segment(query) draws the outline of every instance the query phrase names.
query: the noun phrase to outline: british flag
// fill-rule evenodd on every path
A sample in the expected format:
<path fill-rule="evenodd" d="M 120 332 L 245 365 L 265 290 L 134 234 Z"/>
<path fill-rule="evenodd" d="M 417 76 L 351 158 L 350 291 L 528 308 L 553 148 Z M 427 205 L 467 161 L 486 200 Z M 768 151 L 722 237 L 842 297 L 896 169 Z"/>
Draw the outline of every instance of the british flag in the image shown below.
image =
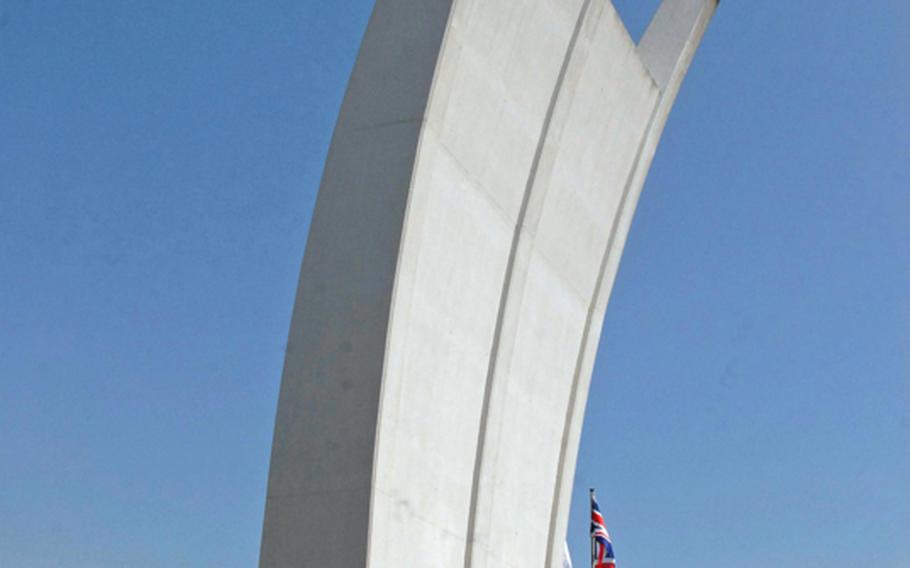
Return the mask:
<path fill-rule="evenodd" d="M 607 530 L 604 519 L 597 502 L 593 490 L 590 491 L 591 506 L 591 527 L 592 549 L 592 564 L 593 568 L 615 568 L 615 561 L 611 538 Z"/>

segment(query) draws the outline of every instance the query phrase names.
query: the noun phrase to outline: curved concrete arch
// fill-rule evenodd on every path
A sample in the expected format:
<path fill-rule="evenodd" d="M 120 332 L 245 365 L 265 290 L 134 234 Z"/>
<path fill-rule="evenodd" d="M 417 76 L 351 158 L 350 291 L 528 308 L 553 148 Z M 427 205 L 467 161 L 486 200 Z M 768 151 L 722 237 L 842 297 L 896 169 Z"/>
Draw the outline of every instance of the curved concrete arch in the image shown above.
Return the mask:
<path fill-rule="evenodd" d="M 260 566 L 431 566 L 466 567 L 559 566 L 585 403 L 603 316 L 637 200 L 670 109 L 695 50 L 716 7 L 716 0 L 665 0 L 638 46 L 634 44 L 609 0 L 377 0 L 335 130 L 310 230 L 291 327 L 276 422 Z"/>

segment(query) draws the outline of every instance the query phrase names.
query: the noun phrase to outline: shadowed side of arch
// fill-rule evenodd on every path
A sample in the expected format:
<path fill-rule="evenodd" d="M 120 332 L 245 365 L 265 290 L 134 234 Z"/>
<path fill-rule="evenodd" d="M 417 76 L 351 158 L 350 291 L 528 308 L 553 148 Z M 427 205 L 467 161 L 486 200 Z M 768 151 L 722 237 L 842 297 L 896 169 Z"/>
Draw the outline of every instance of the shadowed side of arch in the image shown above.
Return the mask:
<path fill-rule="evenodd" d="M 364 566 L 367 561 L 367 539 L 376 420 L 388 317 L 404 212 L 426 105 L 453 0 L 382 0 L 376 3 L 342 103 L 314 210 L 294 306 L 281 385 L 272 449 L 259 566 L 273 568 L 305 566 Z"/>

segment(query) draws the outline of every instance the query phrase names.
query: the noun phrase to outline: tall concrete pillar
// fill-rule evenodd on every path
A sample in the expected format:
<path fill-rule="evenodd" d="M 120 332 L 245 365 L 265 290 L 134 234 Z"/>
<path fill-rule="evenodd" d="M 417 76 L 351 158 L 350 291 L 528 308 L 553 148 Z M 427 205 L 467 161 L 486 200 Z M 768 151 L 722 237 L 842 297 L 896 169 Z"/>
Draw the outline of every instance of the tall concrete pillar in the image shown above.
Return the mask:
<path fill-rule="evenodd" d="M 350 82 L 330 149 L 308 239 L 291 326 L 276 423 L 260 563 L 261 567 L 496 567 L 559 566 L 584 409 L 603 317 L 638 197 L 670 109 L 695 50 L 716 7 L 716 0 L 665 0 L 637 47 L 608 0 L 377 0 Z"/>

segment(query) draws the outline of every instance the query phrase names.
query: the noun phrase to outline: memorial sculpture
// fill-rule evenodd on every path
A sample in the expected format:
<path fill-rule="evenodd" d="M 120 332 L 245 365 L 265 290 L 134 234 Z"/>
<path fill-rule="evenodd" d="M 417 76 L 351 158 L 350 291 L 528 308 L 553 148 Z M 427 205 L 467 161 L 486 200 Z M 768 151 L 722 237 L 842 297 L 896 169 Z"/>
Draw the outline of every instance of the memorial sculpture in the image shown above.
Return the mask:
<path fill-rule="evenodd" d="M 337 121 L 311 225 L 290 330 L 275 430 L 260 561 L 262 567 L 422 567 L 495 568 L 561 565 L 577 451 L 591 374 L 605 310 L 636 204 L 668 115 L 694 53 L 717 6 L 717 0 L 664 0 L 637 46 L 609 0 L 377 0 Z"/>

